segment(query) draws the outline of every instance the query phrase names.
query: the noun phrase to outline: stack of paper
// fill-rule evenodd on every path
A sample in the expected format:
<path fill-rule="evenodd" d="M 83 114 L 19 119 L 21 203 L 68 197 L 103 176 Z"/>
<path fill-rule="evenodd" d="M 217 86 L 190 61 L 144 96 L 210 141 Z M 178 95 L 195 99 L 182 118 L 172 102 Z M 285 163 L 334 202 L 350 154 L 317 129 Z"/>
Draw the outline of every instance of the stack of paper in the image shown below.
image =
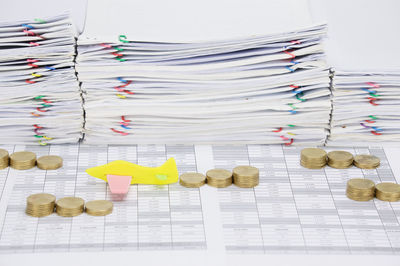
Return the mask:
<path fill-rule="evenodd" d="M 339 72 L 334 73 L 333 82 L 333 101 L 332 126 L 330 140 L 329 144 L 353 144 L 356 142 L 363 142 L 369 145 L 371 142 L 394 141 L 400 141 L 400 72 L 395 73 L 393 72 L 377 73 L 367 72 Z"/>
<path fill-rule="evenodd" d="M 111 143 L 250 143 L 322 144 L 325 140 L 329 121 L 330 107 L 329 74 L 326 68 L 321 40 L 326 30 L 325 25 L 321 25 L 296 31 L 231 40 L 191 43 L 141 42 L 130 41 L 124 36 L 119 36 L 119 42 L 102 42 L 96 39 L 84 38 L 78 40 L 78 53 L 76 69 L 81 82 L 85 100 L 84 107 L 86 114 L 86 141 L 92 143 L 106 142 Z"/>
<path fill-rule="evenodd" d="M 11 21 L 0 23 L 0 133 L 0 143 L 31 143 L 38 142 L 43 145 L 50 143 L 56 143 L 77 142 L 81 135 L 83 120 L 83 114 L 79 87 L 74 68 L 75 44 L 75 31 L 67 15 L 62 15 L 57 17 L 36 19 L 31 21 Z"/>

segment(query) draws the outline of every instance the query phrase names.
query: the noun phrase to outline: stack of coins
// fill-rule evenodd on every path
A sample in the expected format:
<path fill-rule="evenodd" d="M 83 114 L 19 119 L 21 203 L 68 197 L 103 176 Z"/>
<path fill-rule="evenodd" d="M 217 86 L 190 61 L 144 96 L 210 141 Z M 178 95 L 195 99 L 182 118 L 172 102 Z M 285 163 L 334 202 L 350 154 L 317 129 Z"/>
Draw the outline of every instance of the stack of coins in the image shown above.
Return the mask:
<path fill-rule="evenodd" d="M 189 188 L 198 188 L 202 186 L 206 183 L 206 178 L 203 174 L 199 173 L 193 173 L 195 172 L 191 173 L 185 173 L 180 176 L 179 183 L 183 186 Z"/>
<path fill-rule="evenodd" d="M 353 163 L 353 156 L 351 153 L 344 151 L 331 151 L 333 152 L 329 152 L 327 156 L 328 158 L 328 165 L 331 167 L 341 169 L 349 168 Z"/>
<path fill-rule="evenodd" d="M 374 198 L 375 192 L 375 186 L 374 182 L 368 179 L 364 179 L 356 178 L 355 179 L 351 179 L 347 182 L 347 186 L 346 193 L 347 197 L 353 200 L 358 201 L 368 201 Z"/>
<path fill-rule="evenodd" d="M 45 193 L 40 193 L 38 194 L 34 194 L 29 196 L 27 199 L 26 214 L 27 214 L 34 217 L 42 217 L 47 216 L 53 213 L 54 211 L 55 202 L 56 198 L 53 195 Z"/>
<path fill-rule="evenodd" d="M 1 149 L 0 150 L 0 170 L 5 168 L 9 166 L 9 154 L 7 150 Z"/>
<path fill-rule="evenodd" d="M 219 188 L 224 188 L 230 186 L 232 183 L 232 172 L 229 171 L 224 169 L 213 169 L 208 171 L 207 171 L 206 175 L 207 179 L 207 184 L 214 187 Z"/>
<path fill-rule="evenodd" d="M 319 169 L 325 166 L 327 160 L 327 156 L 326 152 L 322 149 L 316 148 L 306 148 L 301 151 L 301 159 L 300 164 L 304 167 L 311 169 Z"/>
<path fill-rule="evenodd" d="M 63 163 L 63 159 L 61 157 L 52 155 L 47 155 L 49 156 L 42 156 L 37 159 L 37 167 L 44 170 L 54 170 L 59 168 L 62 167 Z"/>
<path fill-rule="evenodd" d="M 354 158 L 354 165 L 359 168 L 366 169 L 373 169 L 377 168 L 380 164 L 380 160 L 378 157 L 371 155 L 356 155 Z"/>
<path fill-rule="evenodd" d="M 30 152 L 26 151 L 22 151 L 20 152 L 16 152 L 10 155 L 10 166 L 16 169 L 20 170 L 24 170 L 29 169 L 34 167 L 36 163 L 36 157 L 35 153 Z"/>
<path fill-rule="evenodd" d="M 57 199 L 56 206 L 56 211 L 58 215 L 66 217 L 71 217 L 79 215 L 84 212 L 84 200 L 78 197 L 66 197 L 58 200 Z"/>
<path fill-rule="evenodd" d="M 105 200 L 94 200 L 86 203 L 86 205 L 85 210 L 87 214 L 94 216 L 104 216 L 109 214 L 112 213 L 113 208 L 113 204 L 111 201 Z"/>
<path fill-rule="evenodd" d="M 395 183 L 385 182 L 376 185 L 376 197 L 381 200 L 384 201 L 388 201 L 392 202 L 400 200 L 400 185 Z"/>
<path fill-rule="evenodd" d="M 233 183 L 237 186 L 243 188 L 252 188 L 258 185 L 259 183 L 259 172 L 258 168 L 250 166 L 238 166 L 233 169 Z"/>

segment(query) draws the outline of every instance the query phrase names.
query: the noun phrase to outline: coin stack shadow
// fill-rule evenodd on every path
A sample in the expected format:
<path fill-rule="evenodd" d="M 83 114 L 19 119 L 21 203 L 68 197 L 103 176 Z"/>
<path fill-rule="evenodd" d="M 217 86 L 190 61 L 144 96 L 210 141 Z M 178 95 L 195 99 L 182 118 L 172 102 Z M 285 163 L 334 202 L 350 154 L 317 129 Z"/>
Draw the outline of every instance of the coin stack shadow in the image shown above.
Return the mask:
<path fill-rule="evenodd" d="M 207 179 L 207 184 L 214 187 L 219 188 L 224 188 L 230 186 L 232 183 L 232 172 L 229 171 L 224 169 L 213 169 L 208 171 L 207 171 L 206 175 Z"/>
<path fill-rule="evenodd" d="M 253 188 L 259 184 L 259 172 L 258 168 L 250 166 L 238 166 L 233 169 L 233 183 L 237 186 L 241 188 Z"/>
<path fill-rule="evenodd" d="M 327 162 L 327 154 L 323 149 L 315 148 L 303 148 L 301 152 L 301 157 L 300 164 L 304 167 L 311 169 L 319 169 L 325 166 Z"/>
<path fill-rule="evenodd" d="M 377 198 L 383 201 L 387 201 L 391 202 L 398 201 L 400 200 L 400 185 L 395 183 L 385 182 L 376 185 L 376 198 Z"/>
<path fill-rule="evenodd" d="M 14 153 L 10 155 L 10 166 L 18 170 L 25 170 L 33 168 L 36 164 L 36 154 L 32 152 L 24 151 L 20 151 L 22 152 L 14 152 Z"/>
<path fill-rule="evenodd" d="M 358 201 L 368 201 L 374 198 L 375 194 L 375 183 L 371 180 L 367 179 L 355 178 L 354 179 L 350 179 L 347 183 L 346 193 L 347 197 L 353 200 Z"/>
<path fill-rule="evenodd" d="M 37 193 L 39 194 L 34 194 L 29 196 L 27 199 L 26 214 L 27 214 L 34 217 L 42 217 L 47 216 L 53 213 L 54 212 L 55 202 L 56 198 L 53 195 L 45 193 Z"/>
<path fill-rule="evenodd" d="M 353 163 L 353 156 L 351 153 L 344 151 L 332 151 L 327 154 L 328 162 L 328 164 L 329 166 L 334 168 L 341 169 L 349 168 Z"/>
<path fill-rule="evenodd" d="M 9 166 L 9 154 L 7 150 L 1 149 L 0 150 L 0 170 L 5 168 Z"/>
<path fill-rule="evenodd" d="M 84 200 L 78 197 L 65 197 L 58 200 L 57 199 L 56 206 L 56 211 L 58 215 L 66 217 L 73 217 L 81 214 L 84 210 Z"/>

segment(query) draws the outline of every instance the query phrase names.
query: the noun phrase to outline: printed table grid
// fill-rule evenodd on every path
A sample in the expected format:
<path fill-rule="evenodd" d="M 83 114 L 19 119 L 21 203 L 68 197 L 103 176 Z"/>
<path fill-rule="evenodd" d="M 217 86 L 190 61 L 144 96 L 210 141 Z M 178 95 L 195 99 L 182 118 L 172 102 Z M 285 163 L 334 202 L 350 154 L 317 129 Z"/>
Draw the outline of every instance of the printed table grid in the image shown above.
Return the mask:
<path fill-rule="evenodd" d="M 4 146 L 9 152 L 27 150 L 35 152 L 38 156 L 50 154 L 61 155 L 64 160 L 64 167 L 54 171 L 46 171 L 35 168 L 24 171 L 8 168 L 0 171 L 0 188 L 2 192 L 2 204 L 7 203 L 1 218 L 0 253 L 73 252 L 127 250 L 131 251 L 150 250 L 203 250 L 207 249 L 202 203 L 213 190 L 207 190 L 201 199 L 199 189 L 189 189 L 176 184 L 165 186 L 133 185 L 124 201 L 115 201 L 113 214 L 103 217 L 95 217 L 84 214 L 71 218 L 60 217 L 55 214 L 42 218 L 29 217 L 24 213 L 27 195 L 43 192 L 52 193 L 58 198 L 69 196 L 81 197 L 87 201 L 97 199 L 113 199 L 105 183 L 101 180 L 88 176 L 85 169 L 119 159 L 148 166 L 159 166 L 172 156 L 176 159 L 179 172 L 196 172 L 201 155 L 196 158 L 194 145 L 142 145 L 124 146 L 112 145 L 92 146 L 75 144 L 40 147 L 36 146 L 10 145 Z M 225 250 L 229 253 L 255 254 L 291 253 L 300 254 L 400 254 L 400 202 L 384 202 L 376 199 L 368 202 L 358 202 L 350 200 L 345 196 L 346 182 L 351 178 L 368 178 L 376 182 L 396 182 L 383 148 L 339 148 L 357 154 L 374 154 L 381 159 L 380 167 L 373 170 L 365 170 L 354 167 L 343 169 L 326 168 L 315 170 L 305 169 L 298 164 L 301 148 L 276 145 L 245 145 L 223 146 L 214 145 L 207 156 L 211 156 L 215 168 L 231 169 L 239 165 L 252 165 L 260 169 L 260 184 L 253 189 L 242 189 L 233 185 L 227 188 L 215 190 L 223 224 L 215 224 L 213 230 L 223 230 Z M 324 148 L 328 151 L 338 148 Z"/>
<path fill-rule="evenodd" d="M 100 165 L 118 159 L 149 166 L 160 166 L 170 157 L 175 157 L 179 171 L 196 171 L 196 164 L 194 146 L 175 145 L 93 146 L 74 144 L 76 145 L 57 145 L 42 147 L 18 145 L 8 148 L 9 152 L 27 150 L 35 152 L 38 156 L 50 154 L 59 155 L 64 158 L 64 167 L 57 170 L 46 171 L 35 168 L 24 171 L 8 168 L 0 172 L 2 191 L 7 178 L 14 180 L 13 188 L 8 200 L 7 209 L 4 215 L 0 239 L 0 253 L 72 252 L 124 250 L 193 250 L 206 249 L 206 245 L 200 195 L 199 189 L 186 189 L 177 184 L 163 186 L 141 185 L 132 185 L 128 194 L 124 201 L 114 201 L 114 210 L 112 214 L 102 217 L 96 217 L 84 214 L 71 218 L 57 216 L 56 214 L 41 218 L 31 217 L 25 214 L 26 199 L 30 194 L 44 192 L 53 194 L 58 198 L 69 196 L 81 197 L 86 201 L 100 199 L 112 199 L 105 182 L 85 174 L 87 168 Z"/>
<path fill-rule="evenodd" d="M 366 170 L 353 167 L 346 169 L 336 169 L 328 167 L 316 170 L 307 169 L 299 165 L 301 148 L 272 145 L 242 145 L 238 146 L 213 146 L 215 168 L 231 169 L 236 166 L 249 164 L 260 169 L 260 185 L 250 191 L 233 186 L 218 190 L 223 223 L 225 246 L 228 253 L 257 254 L 287 253 L 314 254 L 399 254 L 400 236 L 400 202 L 384 202 L 376 199 L 368 202 L 358 202 L 348 199 L 345 194 L 346 182 L 351 178 L 368 178 L 376 182 L 396 182 L 383 149 L 379 148 L 325 148 L 325 150 L 346 150 L 354 154 L 374 154 L 382 160 L 379 169 Z"/>

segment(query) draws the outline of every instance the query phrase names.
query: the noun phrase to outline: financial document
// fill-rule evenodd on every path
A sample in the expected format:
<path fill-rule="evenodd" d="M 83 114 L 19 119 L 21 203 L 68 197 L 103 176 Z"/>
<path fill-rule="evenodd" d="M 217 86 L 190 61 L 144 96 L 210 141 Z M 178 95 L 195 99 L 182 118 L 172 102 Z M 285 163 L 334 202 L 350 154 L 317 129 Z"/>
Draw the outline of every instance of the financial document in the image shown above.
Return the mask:
<path fill-rule="evenodd" d="M 200 145 L 134 145 L 130 146 L 73 144 L 45 146 L 4 145 L 0 147 L 12 152 L 25 150 L 34 152 L 38 155 L 60 155 L 64 160 L 64 166 L 57 170 L 41 170 L 37 168 L 22 171 L 11 168 L 0 170 L 0 265 L 6 261 L 19 265 L 23 259 L 32 261 L 33 265 L 38 258 L 65 258 L 64 264 L 73 258 L 91 257 L 101 265 L 114 258 L 131 258 L 155 263 L 174 261 L 175 265 L 183 265 L 190 260 L 193 265 L 239 265 L 247 261 L 257 265 L 263 265 L 265 259 L 276 256 L 295 259 L 298 255 L 313 258 L 317 255 L 326 255 L 349 260 L 356 259 L 360 255 L 378 255 L 381 260 L 395 263 L 400 252 L 400 202 L 385 202 L 376 199 L 368 202 L 358 202 L 348 199 L 345 194 L 346 182 L 352 178 L 367 178 L 376 182 L 397 182 L 383 148 L 339 148 L 355 154 L 373 154 L 381 159 L 380 168 L 372 170 L 363 170 L 358 168 L 338 169 L 327 167 L 317 170 L 306 169 L 299 165 L 301 148 L 277 145 L 237 145 L 222 146 Z M 125 160 L 145 166 L 159 166 L 171 157 L 175 157 L 179 172 L 204 172 L 213 168 L 222 168 L 230 170 L 239 165 L 251 165 L 260 169 L 260 184 L 252 190 L 234 186 L 218 189 L 206 185 L 200 188 L 186 188 L 176 184 L 162 186 L 148 185 L 132 185 L 126 199 L 117 201 L 113 198 L 106 183 L 85 173 L 85 169 L 116 160 Z M 51 193 L 58 199 L 67 196 L 81 197 L 86 201 L 102 199 L 114 200 L 114 209 L 112 214 L 101 218 L 84 214 L 71 218 L 62 217 L 55 214 L 38 219 L 25 214 L 26 199 L 29 195 L 42 192 Z M 375 260 L 364 256 L 367 265 Z M 326 147 L 326 151 L 339 149 Z"/>

